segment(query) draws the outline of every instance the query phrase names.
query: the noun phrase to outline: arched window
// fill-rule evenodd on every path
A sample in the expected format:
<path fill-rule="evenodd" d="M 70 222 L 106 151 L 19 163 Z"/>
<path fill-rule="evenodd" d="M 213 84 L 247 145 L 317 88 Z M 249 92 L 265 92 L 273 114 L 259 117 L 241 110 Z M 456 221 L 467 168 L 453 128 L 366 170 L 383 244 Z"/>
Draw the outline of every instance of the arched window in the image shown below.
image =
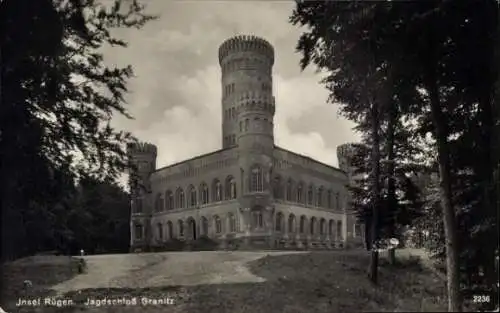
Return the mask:
<path fill-rule="evenodd" d="M 212 186 L 213 194 L 213 201 L 218 202 L 218 201 L 222 201 L 222 185 L 218 179 L 214 179 L 213 182 Z"/>
<path fill-rule="evenodd" d="M 236 197 L 236 182 L 234 178 L 235 177 L 229 176 L 226 178 L 225 185 L 225 199 L 235 199 Z"/>
<path fill-rule="evenodd" d="M 339 220 L 337 222 L 336 228 L 337 226 L 336 232 L 337 230 L 337 238 L 340 240 L 342 240 L 342 222 L 343 221 Z"/>
<path fill-rule="evenodd" d="M 250 187 L 251 187 L 250 191 L 262 191 L 263 189 L 263 180 L 262 169 L 259 167 L 254 167 L 251 171 L 251 182 Z"/>
<path fill-rule="evenodd" d="M 316 218 L 314 217 L 312 217 L 310 221 L 310 234 L 313 235 L 315 234 L 316 230 Z"/>
<path fill-rule="evenodd" d="M 333 220 L 329 220 L 329 235 L 332 237 L 336 236 L 335 235 L 335 221 Z"/>
<path fill-rule="evenodd" d="M 191 185 L 188 187 L 189 201 L 189 207 L 193 207 L 197 205 L 197 199 L 196 190 L 193 185 Z"/>
<path fill-rule="evenodd" d="M 216 215 L 214 218 L 215 230 L 217 234 L 221 233 L 222 231 L 222 224 L 220 219 L 219 216 Z"/>
<path fill-rule="evenodd" d="M 208 219 L 206 217 L 202 217 L 201 219 L 202 229 L 201 227 L 202 235 L 203 235 L 207 236 L 208 234 Z"/>
<path fill-rule="evenodd" d="M 249 127 L 249 119 L 245 119 L 245 131 L 248 131 Z"/>
<path fill-rule="evenodd" d="M 243 121 L 241 121 L 240 120 L 239 125 L 240 132 L 243 132 Z"/>
<path fill-rule="evenodd" d="M 184 202 L 185 198 L 184 196 L 184 192 L 182 188 L 178 188 L 176 191 L 176 208 L 183 208 L 184 206 Z"/>
<path fill-rule="evenodd" d="M 341 209 L 340 204 L 340 196 L 338 191 L 335 195 L 335 205 L 337 210 Z"/>
<path fill-rule="evenodd" d="M 332 191 L 330 190 L 328 190 L 327 195 L 327 208 L 332 208 Z"/>
<path fill-rule="evenodd" d="M 173 225 L 171 221 L 168 221 L 167 224 L 168 239 L 172 239 L 174 238 Z"/>
<path fill-rule="evenodd" d="M 297 201 L 298 203 L 302 203 L 304 202 L 303 195 L 303 184 L 301 183 L 299 183 L 297 187 Z"/>
<path fill-rule="evenodd" d="M 317 192 L 316 201 L 316 206 L 320 207 L 324 204 L 322 203 L 323 197 L 323 187 L 319 187 L 321 188 L 318 188 Z"/>
<path fill-rule="evenodd" d="M 179 237 L 183 237 L 184 235 L 184 224 L 182 220 L 178 220 L 178 231 Z"/>
<path fill-rule="evenodd" d="M 208 193 L 209 193 L 207 185 L 205 183 L 201 183 L 200 188 L 200 200 L 201 204 L 207 204 L 209 199 L 209 197 Z"/>
<path fill-rule="evenodd" d="M 168 190 L 166 191 L 165 200 L 165 206 L 166 210 L 170 210 L 174 208 L 174 199 L 172 191 Z"/>
<path fill-rule="evenodd" d="M 237 229 L 236 224 L 236 219 L 234 214 L 230 213 L 228 215 L 229 228 L 230 232 L 236 232 Z"/>
<path fill-rule="evenodd" d="M 261 228 L 263 227 L 263 216 L 261 212 L 258 212 L 257 217 L 258 226 Z"/>
<path fill-rule="evenodd" d="M 287 183 L 286 192 L 286 200 L 288 201 L 292 201 L 293 197 L 293 182 L 290 178 Z"/>
<path fill-rule="evenodd" d="M 157 236 L 159 240 L 163 240 L 163 225 L 160 223 L 158 223 L 157 226 Z"/>
<path fill-rule="evenodd" d="M 281 199 L 283 198 L 282 191 L 282 183 L 281 178 L 280 176 L 276 176 L 273 183 L 273 194 L 275 199 Z"/>
<path fill-rule="evenodd" d="M 135 239 L 137 240 L 141 240 L 143 237 L 143 226 L 140 224 L 136 224 L 134 230 Z"/>
<path fill-rule="evenodd" d="M 282 229 L 283 219 L 283 214 L 280 212 L 279 211 L 276 215 L 275 226 L 275 230 L 280 232 L 284 229 Z"/>
<path fill-rule="evenodd" d="M 307 201 L 308 205 L 312 205 L 313 203 L 314 186 L 312 185 L 310 185 L 308 189 L 307 196 Z"/>
<path fill-rule="evenodd" d="M 325 235 L 326 229 L 326 220 L 323 218 L 320 219 L 320 226 L 319 224 L 320 228 L 319 226 L 320 235 Z"/>
<path fill-rule="evenodd" d="M 293 214 L 291 214 L 288 219 L 288 232 L 293 233 L 295 232 L 295 215 Z"/>
<path fill-rule="evenodd" d="M 301 216 L 300 220 L 299 231 L 300 233 L 304 233 L 305 232 L 306 224 L 306 218 L 305 216 Z"/>

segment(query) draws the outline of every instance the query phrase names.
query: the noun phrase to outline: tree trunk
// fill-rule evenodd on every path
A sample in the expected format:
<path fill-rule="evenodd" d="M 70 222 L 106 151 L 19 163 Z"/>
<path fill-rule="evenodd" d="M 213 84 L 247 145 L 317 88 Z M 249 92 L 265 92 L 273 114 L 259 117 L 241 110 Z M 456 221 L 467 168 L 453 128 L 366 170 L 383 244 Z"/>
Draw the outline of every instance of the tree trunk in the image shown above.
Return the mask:
<path fill-rule="evenodd" d="M 423 59 L 423 72 L 424 84 L 429 94 L 432 124 L 433 124 L 433 132 L 437 146 L 437 156 L 439 171 L 439 191 L 445 235 L 446 266 L 447 284 L 448 308 L 448 312 L 462 312 L 462 301 L 460 293 L 460 278 L 459 247 L 456 217 L 452 200 L 451 176 L 452 174 L 451 168 L 450 151 L 448 139 L 448 123 L 445 115 L 442 109 L 438 84 L 438 40 L 435 30 L 436 25 L 433 22 L 437 21 L 437 16 L 427 24 L 426 34 L 428 38 L 427 52 L 422 55 Z"/>
<path fill-rule="evenodd" d="M 393 102 L 390 105 L 390 111 L 387 132 L 387 158 L 388 164 L 387 169 L 388 181 L 387 194 L 386 209 L 388 212 L 389 223 L 388 227 L 389 237 L 395 237 L 395 228 L 397 208 L 396 193 L 395 168 L 395 154 L 394 150 L 395 140 L 395 133 L 396 121 L 398 114 L 397 104 Z M 388 256 L 390 265 L 395 265 L 396 262 L 395 257 L 395 249 L 390 247 Z"/>
<path fill-rule="evenodd" d="M 482 71 L 484 80 L 481 85 L 478 95 L 481 137 L 482 142 L 481 147 L 483 151 L 482 156 L 479 173 L 482 184 L 483 197 L 482 198 L 485 216 L 485 221 L 489 221 L 489 228 L 484 235 L 486 241 L 489 245 L 483 249 L 484 257 L 484 269 L 486 281 L 489 288 L 495 289 L 498 274 L 495 274 L 495 250 L 498 246 L 497 227 L 494 227 L 498 209 L 498 203 L 496 198 L 495 185 L 495 169 L 499 160 L 496 148 L 498 144 L 498 132 L 495 131 L 495 125 L 498 121 L 498 107 L 498 102 L 495 103 L 495 85 L 498 72 L 498 60 L 500 44 L 498 40 L 494 40 L 500 35 L 500 23 L 496 23 L 499 8 L 494 5 L 489 9 L 490 16 L 484 16 L 489 22 L 483 34 L 484 40 L 487 44 L 484 50 L 485 67 Z"/>
<path fill-rule="evenodd" d="M 364 224 L 365 230 L 365 234 L 364 238 L 365 242 L 365 247 L 367 251 L 370 251 L 372 246 L 371 235 L 371 220 L 369 219 L 367 219 Z"/>
<path fill-rule="evenodd" d="M 378 104 L 374 100 L 371 105 L 370 114 L 372 133 L 372 140 L 371 163 L 372 170 L 371 177 L 371 201 L 373 208 L 371 223 L 371 239 L 372 243 L 371 252 L 371 256 L 369 272 L 369 277 L 373 284 L 377 284 L 378 280 L 378 259 L 379 257 L 377 247 L 375 243 L 378 239 L 378 231 L 380 195 L 380 148 L 379 125 L 379 115 Z"/>
<path fill-rule="evenodd" d="M 441 106 L 434 67 L 431 65 L 429 71 L 427 82 L 427 88 L 429 92 L 432 119 L 437 146 L 440 181 L 440 204 L 442 209 L 445 234 L 446 250 L 447 278 L 448 312 L 462 312 L 462 307 L 460 292 L 459 267 L 459 251 L 455 211 L 452 202 L 451 177 L 451 166 L 450 162 L 447 125 L 446 119 L 441 109 Z"/>

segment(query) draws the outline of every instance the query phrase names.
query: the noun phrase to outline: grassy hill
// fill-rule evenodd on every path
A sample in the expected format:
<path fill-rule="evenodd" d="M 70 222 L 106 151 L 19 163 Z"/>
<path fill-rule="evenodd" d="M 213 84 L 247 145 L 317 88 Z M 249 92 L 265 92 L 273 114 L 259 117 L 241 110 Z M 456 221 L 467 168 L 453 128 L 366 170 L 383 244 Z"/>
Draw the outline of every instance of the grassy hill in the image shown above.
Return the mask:
<path fill-rule="evenodd" d="M 72 307 L 56 308 L 43 308 L 43 312 L 144 312 L 148 313 L 157 312 L 221 313 L 226 312 L 237 313 L 316 312 L 321 313 L 361 311 L 422 311 L 426 312 L 446 311 L 445 282 L 438 276 L 419 263 L 418 259 L 406 258 L 397 266 L 391 268 L 382 258 L 380 272 L 380 286 L 372 286 L 366 277 L 366 270 L 368 266 L 368 255 L 363 251 L 314 252 L 302 254 L 280 255 L 268 255 L 253 261 L 245 265 L 253 275 L 265 278 L 263 282 L 204 284 L 185 286 L 172 286 L 141 288 L 94 288 L 69 292 L 64 296 L 74 300 L 76 304 Z M 140 304 L 133 306 L 125 306 L 87 307 L 83 304 L 89 297 L 94 299 L 107 298 L 135 297 Z M 140 305 L 142 297 L 152 299 L 172 298 L 174 304 Z M 167 257 L 164 269 L 172 275 L 183 269 L 168 269 L 169 261 Z M 228 258 L 228 262 L 236 262 L 238 258 L 237 252 Z M 45 268 L 43 275 L 47 276 L 51 269 Z M 210 260 L 201 258 L 200 265 Z M 54 268 L 57 273 L 62 277 L 61 270 Z M 141 275 L 136 270 L 129 275 Z"/>

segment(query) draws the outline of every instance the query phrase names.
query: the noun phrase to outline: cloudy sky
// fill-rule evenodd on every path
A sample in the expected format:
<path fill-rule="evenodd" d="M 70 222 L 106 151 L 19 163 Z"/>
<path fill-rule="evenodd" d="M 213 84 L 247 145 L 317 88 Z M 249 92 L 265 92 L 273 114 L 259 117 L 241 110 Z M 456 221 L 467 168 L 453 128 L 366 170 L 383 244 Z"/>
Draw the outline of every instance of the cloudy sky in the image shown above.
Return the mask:
<path fill-rule="evenodd" d="M 300 35 L 300 29 L 287 22 L 294 5 L 293 1 L 269 1 L 147 0 L 147 12 L 160 15 L 159 20 L 150 23 L 141 30 L 117 30 L 116 35 L 129 42 L 129 49 L 114 48 L 105 52 L 108 64 L 126 65 L 131 63 L 137 76 L 129 83 L 130 93 L 127 99 L 129 110 L 136 120 L 115 118 L 116 127 L 133 132 L 139 139 L 156 144 L 159 149 L 157 166 L 160 167 L 221 148 L 221 104 L 220 69 L 217 56 L 219 45 L 226 39 L 234 35 L 249 34 L 260 36 L 266 39 L 275 47 L 276 59 L 274 67 L 274 93 L 276 98 L 275 139 L 279 146 L 314 158 L 328 164 L 337 166 L 336 147 L 340 144 L 357 140 L 357 136 L 352 130 L 353 124 L 338 116 L 336 104 L 327 104 L 327 91 L 319 84 L 320 76 L 314 73 L 314 68 L 301 72 L 299 66 L 300 55 L 295 52 L 295 46 Z"/>

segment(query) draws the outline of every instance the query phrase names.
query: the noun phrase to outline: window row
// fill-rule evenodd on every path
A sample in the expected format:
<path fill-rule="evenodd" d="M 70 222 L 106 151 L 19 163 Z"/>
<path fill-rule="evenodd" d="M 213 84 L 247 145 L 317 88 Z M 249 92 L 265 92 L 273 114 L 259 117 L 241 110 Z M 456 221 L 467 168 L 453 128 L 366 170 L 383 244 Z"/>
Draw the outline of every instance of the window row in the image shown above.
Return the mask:
<path fill-rule="evenodd" d="M 235 83 L 230 83 L 232 84 L 228 84 L 223 87 L 223 97 L 227 97 L 235 92 Z M 262 91 L 272 92 L 272 84 L 263 82 L 260 87 Z"/>
<path fill-rule="evenodd" d="M 199 204 L 207 204 L 210 202 L 216 202 L 226 200 L 234 199 L 237 197 L 236 184 L 236 180 L 231 176 L 226 178 L 224 186 L 218 179 L 213 179 L 210 190 L 206 183 L 202 182 L 197 189 L 192 185 L 188 186 L 186 196 L 182 187 L 178 187 L 175 193 L 168 189 L 164 194 L 157 194 L 155 200 L 155 211 L 157 212 L 174 209 L 197 206 Z"/>
<path fill-rule="evenodd" d="M 311 235 L 328 235 L 334 237 L 339 240 L 342 240 L 342 221 L 340 220 L 334 221 L 336 220 L 330 219 L 328 222 L 328 229 L 326 219 L 322 218 L 318 220 L 316 217 L 311 217 L 308 223 L 307 217 L 303 215 L 300 217 L 298 230 L 296 223 L 296 218 L 294 214 L 290 214 L 286 223 L 283 213 L 278 212 L 275 217 L 275 231 L 280 232 L 285 232 L 285 230 L 289 233 L 296 233 L 303 234 L 308 233 Z"/>
<path fill-rule="evenodd" d="M 175 224 L 171 221 L 169 221 L 165 224 L 159 223 L 156 224 L 155 237 L 160 240 L 168 240 L 174 238 L 182 238 L 186 237 L 193 238 L 197 237 L 198 230 L 196 227 L 196 223 L 193 218 L 189 218 L 186 223 L 182 220 L 178 220 Z M 217 215 L 210 219 L 202 216 L 200 220 L 199 235 L 204 236 L 209 236 L 209 228 L 213 228 L 213 233 L 217 234 L 221 234 L 224 232 L 234 233 L 235 232 L 239 232 L 240 228 L 240 224 L 234 214 L 229 213 L 225 219 L 221 218 Z M 142 235 L 142 225 L 138 224 L 140 227 L 140 233 L 136 234 L 136 239 L 140 239 Z"/>
<path fill-rule="evenodd" d="M 253 123 L 252 121 L 253 129 L 251 129 L 251 130 L 256 131 L 269 131 L 273 129 L 272 121 L 265 118 L 261 119 L 257 117 L 255 117 Z M 250 124 L 250 119 L 245 119 L 243 122 L 243 120 L 239 122 L 239 128 L 240 132 L 245 132 L 250 130 Z"/>
<path fill-rule="evenodd" d="M 306 188 L 303 182 L 296 183 L 290 178 L 285 184 L 283 180 L 280 176 L 276 176 L 273 180 L 273 192 L 274 198 L 313 206 L 337 209 L 341 209 L 342 206 L 340 193 L 335 191 L 335 193 L 331 190 L 327 190 L 322 186 L 316 188 L 312 183 Z"/>
<path fill-rule="evenodd" d="M 297 226 L 296 216 L 291 213 L 286 221 L 283 213 L 278 212 L 275 217 L 274 227 L 276 232 L 282 232 L 314 235 L 329 236 L 338 240 L 342 240 L 342 221 L 330 219 L 327 224 L 326 219 L 313 217 L 308 220 L 307 216 L 302 215 L 299 220 L 298 227 Z M 166 240 L 174 238 L 182 237 L 196 238 L 198 230 L 196 227 L 196 223 L 193 218 L 188 218 L 187 223 L 182 220 L 177 221 L 174 229 L 174 223 L 169 220 L 166 224 L 156 223 L 155 238 L 161 240 Z M 240 224 L 235 214 L 229 213 L 225 219 L 221 219 L 217 214 L 211 219 L 202 216 L 200 220 L 199 234 L 203 236 L 208 236 L 210 227 L 213 227 L 213 234 L 232 233 L 240 231 Z M 261 212 L 253 212 L 251 223 L 252 228 L 263 228 L 263 218 Z M 142 224 L 136 224 L 134 231 L 135 239 L 139 240 L 143 238 L 144 234 L 144 230 Z M 357 230 L 359 236 L 361 230 Z M 355 230 L 354 236 L 357 235 Z"/>
<path fill-rule="evenodd" d="M 226 109 L 224 114 L 224 118 L 227 120 L 231 119 L 235 119 L 237 117 L 237 113 L 236 108 L 233 107 L 233 108 Z"/>
<path fill-rule="evenodd" d="M 224 137 L 224 144 L 223 142 L 224 147 L 231 146 L 231 145 L 235 145 L 236 143 L 236 138 L 234 134 L 233 135 L 229 135 Z"/>

